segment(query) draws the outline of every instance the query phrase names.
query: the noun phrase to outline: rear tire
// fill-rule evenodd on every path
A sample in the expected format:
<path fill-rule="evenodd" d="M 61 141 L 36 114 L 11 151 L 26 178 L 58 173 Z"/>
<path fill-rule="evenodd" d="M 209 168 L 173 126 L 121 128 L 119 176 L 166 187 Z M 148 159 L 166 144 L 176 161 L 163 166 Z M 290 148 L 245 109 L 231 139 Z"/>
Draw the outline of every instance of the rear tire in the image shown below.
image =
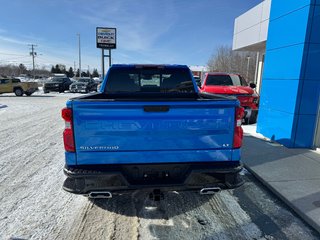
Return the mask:
<path fill-rule="evenodd" d="M 18 96 L 23 96 L 23 90 L 20 88 L 16 88 L 14 91 L 15 95 Z"/>
<path fill-rule="evenodd" d="M 250 119 L 248 124 L 255 124 L 257 121 L 256 117 L 255 119 Z"/>
<path fill-rule="evenodd" d="M 29 92 L 24 93 L 27 95 L 25 96 L 31 96 L 33 94 Z"/>
<path fill-rule="evenodd" d="M 251 116 L 248 120 L 248 124 L 253 124 L 257 123 L 257 114 L 255 114 Z"/>

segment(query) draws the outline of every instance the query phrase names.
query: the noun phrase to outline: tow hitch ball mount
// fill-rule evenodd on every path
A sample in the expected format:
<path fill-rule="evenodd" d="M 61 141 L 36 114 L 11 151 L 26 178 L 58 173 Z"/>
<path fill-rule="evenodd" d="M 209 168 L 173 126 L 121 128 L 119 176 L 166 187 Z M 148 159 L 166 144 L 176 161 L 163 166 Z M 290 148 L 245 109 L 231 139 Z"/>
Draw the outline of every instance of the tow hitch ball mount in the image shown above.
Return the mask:
<path fill-rule="evenodd" d="M 160 191 L 160 189 L 155 189 L 149 194 L 149 198 L 154 201 L 159 201 L 164 199 L 164 195 L 163 192 Z"/>

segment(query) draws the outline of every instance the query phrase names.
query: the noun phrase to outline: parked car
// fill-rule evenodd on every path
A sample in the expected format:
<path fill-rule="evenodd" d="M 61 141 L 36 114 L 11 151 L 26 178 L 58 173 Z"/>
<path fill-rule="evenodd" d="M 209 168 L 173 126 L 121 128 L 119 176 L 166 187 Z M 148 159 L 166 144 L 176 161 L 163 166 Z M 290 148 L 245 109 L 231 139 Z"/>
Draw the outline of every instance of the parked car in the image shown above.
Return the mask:
<path fill-rule="evenodd" d="M 101 92 L 100 91 L 102 84 L 103 83 L 99 83 L 97 86 L 97 92 Z"/>
<path fill-rule="evenodd" d="M 200 86 L 201 84 L 201 80 L 199 76 L 193 76 L 195 80 L 197 85 Z"/>
<path fill-rule="evenodd" d="M 70 92 L 75 93 L 79 92 L 83 93 L 87 93 L 91 91 L 97 91 L 97 83 L 92 79 L 88 77 L 82 77 L 77 81 L 71 84 L 69 88 Z"/>
<path fill-rule="evenodd" d="M 69 86 L 73 83 L 72 82 L 68 77 L 53 77 L 50 81 L 45 83 L 43 87 L 43 89 L 44 93 L 55 92 L 60 92 L 58 93 L 65 92 L 63 91 L 69 90 Z"/>
<path fill-rule="evenodd" d="M 254 89 L 257 86 L 253 83 L 248 84 L 244 78 L 240 74 L 218 73 L 207 73 L 201 86 L 200 91 L 208 93 L 236 96 L 239 100 L 241 105 L 245 110 L 245 115 L 244 122 L 248 124 L 256 123 L 257 119 L 259 103 L 259 96 Z"/>
<path fill-rule="evenodd" d="M 66 123 L 63 135 L 66 161 L 64 172 L 67 177 L 63 186 L 64 190 L 76 194 L 80 194 L 93 198 L 109 198 L 116 194 L 127 193 L 138 189 L 142 190 L 151 191 L 151 197 L 155 200 L 161 196 L 161 191 L 196 191 L 201 194 L 212 194 L 225 189 L 238 187 L 244 183 L 239 174 L 242 168 L 240 161 L 240 150 L 242 143 L 243 132 L 241 126 L 242 119 L 244 112 L 237 99 L 212 94 L 200 93 L 188 67 L 181 65 L 112 65 L 105 79 L 100 93 L 73 98 L 69 100 L 62 112 L 62 117 Z"/>
<path fill-rule="evenodd" d="M 99 91 L 103 81 L 103 79 L 99 78 L 93 78 L 93 79 L 97 85 L 97 86 L 96 90 Z"/>
<path fill-rule="evenodd" d="M 15 93 L 16 96 L 23 96 L 23 94 L 27 95 L 28 96 L 32 95 L 34 92 L 38 90 L 38 83 L 36 82 L 21 82 L 21 80 L 17 78 L 1 78 L 0 81 L 0 94 L 5 93 Z"/>

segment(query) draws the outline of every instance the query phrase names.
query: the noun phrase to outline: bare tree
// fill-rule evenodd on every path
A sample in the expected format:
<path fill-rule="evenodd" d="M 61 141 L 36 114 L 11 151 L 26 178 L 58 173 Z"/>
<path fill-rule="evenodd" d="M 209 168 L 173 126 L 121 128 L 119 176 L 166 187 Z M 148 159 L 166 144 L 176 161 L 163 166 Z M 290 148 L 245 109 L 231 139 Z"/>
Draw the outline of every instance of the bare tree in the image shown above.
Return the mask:
<path fill-rule="evenodd" d="M 18 66 L 16 66 L 8 64 L 9 65 L 0 65 L 0 75 L 3 76 L 13 76 L 17 74 L 18 75 L 19 75 L 21 70 L 20 69 Z"/>
<path fill-rule="evenodd" d="M 0 76 L 7 77 L 19 76 L 21 74 L 27 74 L 29 77 L 31 74 L 31 70 L 27 70 L 27 69 L 23 64 L 15 65 L 10 64 L 6 65 L 0 65 Z M 50 75 L 50 72 L 43 67 L 42 69 L 35 69 L 35 73 L 37 77 L 48 76 Z"/>
<path fill-rule="evenodd" d="M 210 72 L 221 72 L 236 73 L 240 74 L 247 79 L 248 82 L 254 82 L 256 62 L 256 54 L 252 52 L 239 52 L 233 51 L 230 46 L 220 46 L 216 48 L 216 49 L 209 59 L 207 64 Z"/>

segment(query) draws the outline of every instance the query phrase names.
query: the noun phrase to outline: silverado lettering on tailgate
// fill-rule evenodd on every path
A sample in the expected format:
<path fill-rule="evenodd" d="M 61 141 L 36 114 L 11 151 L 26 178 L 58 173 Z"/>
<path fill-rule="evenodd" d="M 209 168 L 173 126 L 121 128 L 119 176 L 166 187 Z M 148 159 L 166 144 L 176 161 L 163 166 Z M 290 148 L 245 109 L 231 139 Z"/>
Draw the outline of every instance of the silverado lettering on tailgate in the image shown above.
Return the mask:
<path fill-rule="evenodd" d="M 100 151 L 111 150 L 115 151 L 113 150 L 118 150 L 119 148 L 119 146 L 80 146 L 80 150 L 89 151 Z"/>

